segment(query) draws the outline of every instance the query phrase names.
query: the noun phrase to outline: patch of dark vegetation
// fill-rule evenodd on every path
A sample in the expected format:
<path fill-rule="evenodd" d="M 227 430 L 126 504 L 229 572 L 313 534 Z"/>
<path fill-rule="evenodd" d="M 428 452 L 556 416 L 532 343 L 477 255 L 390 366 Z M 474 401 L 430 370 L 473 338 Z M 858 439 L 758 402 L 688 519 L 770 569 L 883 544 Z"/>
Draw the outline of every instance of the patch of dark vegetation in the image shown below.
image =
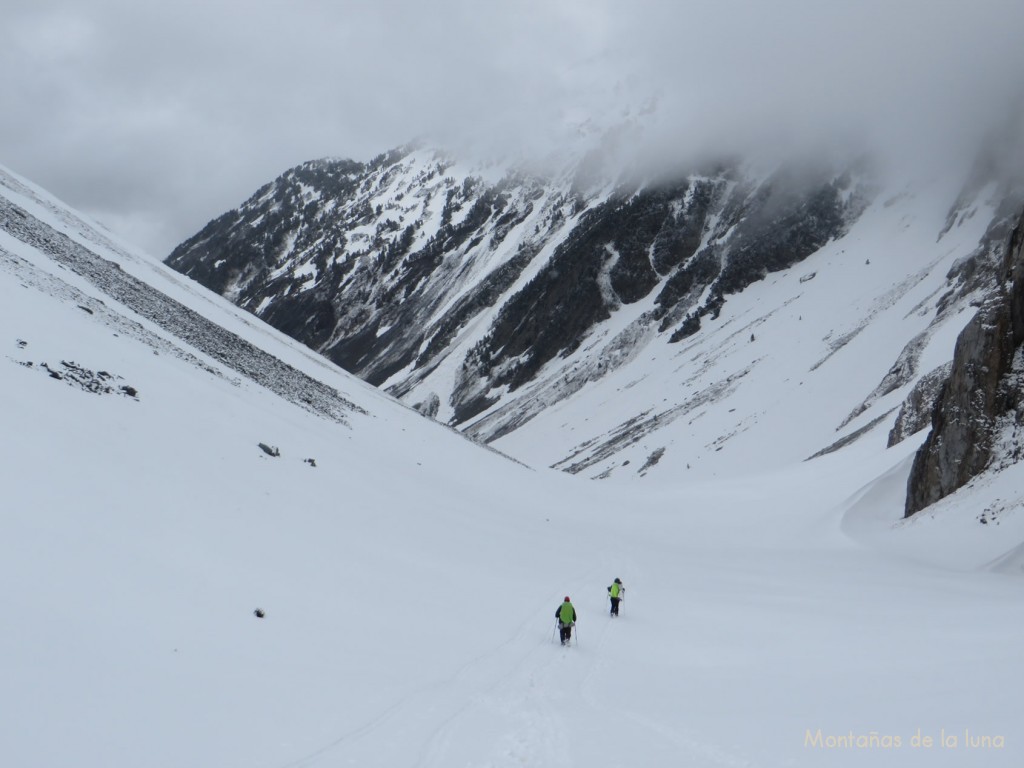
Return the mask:
<path fill-rule="evenodd" d="M 644 298 L 660 282 L 659 274 L 651 259 L 654 252 L 658 268 L 667 269 L 686 258 L 701 240 L 694 234 L 702 229 L 708 211 L 684 207 L 689 184 L 688 180 L 633 193 L 626 190 L 584 214 L 567 239 L 557 248 L 548 265 L 502 307 L 487 336 L 467 356 L 467 372 L 490 378 L 492 387 L 507 385 L 512 391 L 533 378 L 542 366 L 556 357 L 574 353 L 591 327 L 609 318 L 619 302 L 629 304 Z M 479 399 L 457 407 L 459 421 L 475 415 L 487 400 Z M 606 293 L 604 280 L 612 293 Z"/>
<path fill-rule="evenodd" d="M 458 302 L 431 331 L 432 336 L 424 351 L 418 358 L 416 363 L 417 367 L 423 366 L 447 347 L 459 329 L 464 326 L 476 315 L 484 309 L 493 305 L 504 292 L 512 285 L 536 254 L 536 249 L 528 246 L 522 246 L 516 256 L 487 275 L 477 286 Z"/>
<path fill-rule="evenodd" d="M 167 261 L 169 265 L 222 295 L 242 275 L 252 276 L 263 284 L 273 269 L 275 255 L 285 248 L 290 236 L 299 228 L 304 218 L 310 213 L 303 191 L 312 187 L 325 195 L 348 196 L 356 190 L 365 166 L 351 160 L 310 161 L 291 169 L 257 191 L 237 210 L 230 211 L 212 221 L 198 233 L 174 249 Z M 273 198 L 275 204 L 269 208 L 258 205 L 265 198 Z M 204 258 L 191 258 L 194 253 L 205 254 Z"/>

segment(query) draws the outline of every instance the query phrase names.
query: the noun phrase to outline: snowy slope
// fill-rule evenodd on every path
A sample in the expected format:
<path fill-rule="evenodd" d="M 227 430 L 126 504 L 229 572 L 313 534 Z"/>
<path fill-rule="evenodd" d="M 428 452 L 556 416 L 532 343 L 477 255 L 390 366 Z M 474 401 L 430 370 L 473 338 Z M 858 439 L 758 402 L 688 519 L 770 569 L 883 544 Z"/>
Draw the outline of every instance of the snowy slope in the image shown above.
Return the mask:
<path fill-rule="evenodd" d="M 50 231 L 33 244 L 0 230 L 0 386 L 3 396 L 3 536 L 0 540 L 2 711 L 0 737 L 5 764 L 20 766 L 736 766 L 1019 765 L 1024 753 L 1016 728 L 1024 664 L 1013 640 L 1023 630 L 1014 560 L 1024 539 L 1017 467 L 943 501 L 935 512 L 898 526 L 906 466 L 917 439 L 884 450 L 884 425 L 844 450 L 804 464 L 801 453 L 877 383 L 865 374 L 806 379 L 805 390 L 824 410 L 821 424 L 779 428 L 763 473 L 732 472 L 726 482 L 655 472 L 649 484 L 601 483 L 516 464 L 409 410 L 103 233 L 21 179 L 2 172 L 0 197 L 28 232 Z M 144 300 L 96 277 L 108 272 L 63 261 L 75 244 L 141 281 Z M 568 593 L 579 611 L 577 646 L 565 650 L 552 642 L 553 610 Z M 786 420 L 783 387 L 762 376 L 764 419 Z M 618 575 L 628 587 L 621 619 L 606 616 L 605 586 Z M 197 313 L 184 324 L 154 312 L 154 290 Z M 756 293 L 721 318 L 737 327 L 758 317 Z M 270 379 L 244 361 L 270 357 L 292 371 Z M 237 335 L 234 349 L 211 348 L 205 323 Z M 861 352 L 885 339 L 859 335 L 837 354 Z M 990 508 L 999 525 L 966 523 L 972 509 Z M 886 311 L 852 297 L 848 318 Z M 911 744 L 916 731 L 937 740 L 930 748 Z M 771 317 L 753 330 L 759 340 L 773 333 Z M 813 294 L 805 293 L 804 321 L 814 318 Z M 245 341 L 269 357 L 240 356 Z M 295 386 L 328 399 L 294 398 Z M 562 439 L 550 424 L 544 439 Z"/>
<path fill-rule="evenodd" d="M 993 203 L 981 197 L 976 217 L 941 235 L 959 191 L 956 185 L 935 185 L 897 199 L 880 194 L 843 238 L 833 240 L 796 267 L 771 275 L 729 299 L 717 318 L 706 318 L 699 334 L 676 344 L 650 343 L 631 361 L 493 444 L 508 453 L 591 477 L 717 476 L 778 468 L 810 457 L 878 419 L 884 420 L 880 446 L 896 418 L 896 410 L 920 376 L 951 360 L 955 337 L 975 311 L 967 300 L 938 312 L 939 301 L 950 289 L 950 267 L 976 250 L 991 220 Z M 915 351 L 904 380 L 887 392 L 876 391 L 908 347 Z M 578 365 L 585 367 L 594 350 L 624 330 L 632 318 L 627 315 L 578 353 Z"/>
<path fill-rule="evenodd" d="M 290 170 L 176 248 L 167 263 L 411 405 L 533 466 L 550 466 L 592 478 L 712 477 L 779 467 L 844 445 L 876 420 L 892 427 L 902 402 L 922 379 L 951 360 L 955 337 L 973 315 L 975 303 L 992 286 L 1006 216 L 1017 216 L 1024 194 L 998 172 L 1004 157 L 982 152 L 974 165 L 912 182 L 863 161 L 787 162 L 764 168 L 733 162 L 631 178 L 600 167 L 601 153 L 568 155 L 557 174 L 533 176 L 504 167 L 473 167 L 435 149 L 404 147 L 365 164 L 336 160 L 312 161 Z"/>

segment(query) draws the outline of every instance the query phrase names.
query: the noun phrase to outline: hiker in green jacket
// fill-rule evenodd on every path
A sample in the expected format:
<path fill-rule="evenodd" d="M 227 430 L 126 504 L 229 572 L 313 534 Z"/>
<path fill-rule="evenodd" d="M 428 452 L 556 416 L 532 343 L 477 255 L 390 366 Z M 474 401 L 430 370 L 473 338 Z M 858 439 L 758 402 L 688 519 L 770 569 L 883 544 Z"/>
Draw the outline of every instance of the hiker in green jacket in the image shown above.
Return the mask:
<path fill-rule="evenodd" d="M 560 606 L 556 609 L 555 616 L 558 622 L 561 644 L 568 645 L 571 637 L 571 632 L 576 620 L 576 612 L 568 596 L 566 596 Z"/>
<path fill-rule="evenodd" d="M 619 578 L 615 578 L 614 583 L 607 588 L 611 602 L 610 615 L 616 618 L 619 614 L 619 605 L 624 596 L 624 586 Z"/>

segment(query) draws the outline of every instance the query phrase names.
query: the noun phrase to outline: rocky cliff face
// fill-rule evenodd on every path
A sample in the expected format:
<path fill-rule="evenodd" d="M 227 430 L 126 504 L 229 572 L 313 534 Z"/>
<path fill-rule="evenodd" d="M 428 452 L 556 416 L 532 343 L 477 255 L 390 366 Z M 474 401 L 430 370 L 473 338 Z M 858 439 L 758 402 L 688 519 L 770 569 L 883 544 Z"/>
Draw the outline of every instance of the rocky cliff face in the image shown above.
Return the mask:
<path fill-rule="evenodd" d="M 941 390 L 932 414 L 930 434 L 916 455 L 909 480 L 905 515 L 909 516 L 955 491 L 984 471 L 1001 463 L 1017 461 L 1021 455 L 1019 434 L 1024 424 L 1024 290 L 1024 217 L 1020 217 L 1009 236 L 1000 271 L 1001 281 L 958 338 L 950 374 Z"/>

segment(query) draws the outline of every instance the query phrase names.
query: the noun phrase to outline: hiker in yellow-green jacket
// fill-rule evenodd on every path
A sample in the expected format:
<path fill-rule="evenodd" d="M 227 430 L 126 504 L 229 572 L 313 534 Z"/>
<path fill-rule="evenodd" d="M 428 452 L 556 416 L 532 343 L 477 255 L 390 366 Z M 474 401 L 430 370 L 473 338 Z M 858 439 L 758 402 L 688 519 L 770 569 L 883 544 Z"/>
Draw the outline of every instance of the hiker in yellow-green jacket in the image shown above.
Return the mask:
<path fill-rule="evenodd" d="M 619 605 L 624 596 L 624 586 L 619 578 L 615 578 L 614 583 L 607 588 L 611 602 L 610 615 L 616 618 L 619 614 Z"/>
<path fill-rule="evenodd" d="M 572 629 L 576 620 L 576 612 L 568 596 L 566 596 L 560 606 L 556 609 L 555 616 L 558 622 L 561 644 L 568 645 L 570 641 Z"/>

